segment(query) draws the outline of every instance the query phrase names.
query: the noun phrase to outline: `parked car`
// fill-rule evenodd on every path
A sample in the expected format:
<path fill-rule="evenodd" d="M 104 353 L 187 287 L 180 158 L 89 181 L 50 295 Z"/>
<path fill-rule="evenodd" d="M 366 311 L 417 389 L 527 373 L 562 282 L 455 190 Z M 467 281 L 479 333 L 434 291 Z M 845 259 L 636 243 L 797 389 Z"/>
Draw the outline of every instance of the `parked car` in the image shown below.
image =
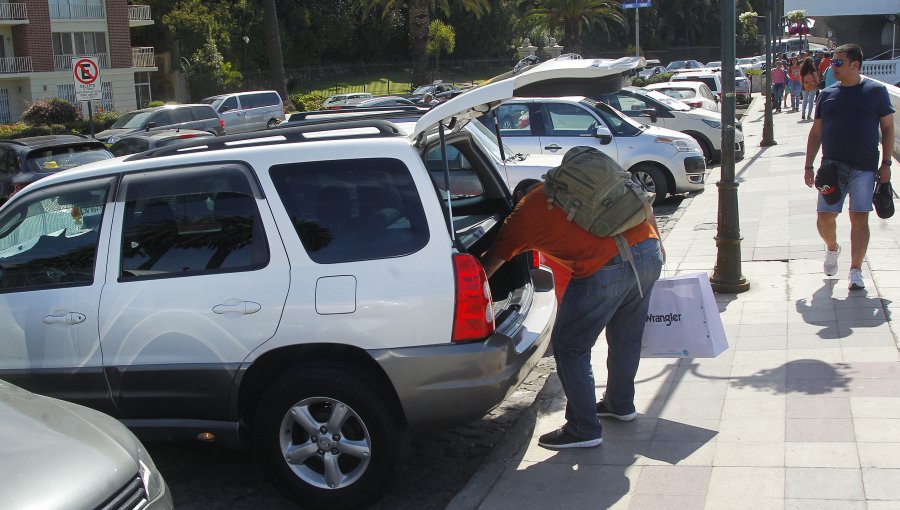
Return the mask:
<path fill-rule="evenodd" d="M 646 79 L 652 76 L 663 74 L 667 73 L 668 71 L 666 67 L 660 66 L 649 67 L 642 70 L 638 73 L 640 78 Z"/>
<path fill-rule="evenodd" d="M 138 110 L 127 113 L 121 117 L 107 130 L 102 131 L 94 137 L 108 145 L 114 144 L 121 136 L 138 131 L 165 128 L 195 129 L 209 132 L 214 135 L 222 136 L 226 133 L 224 121 L 209 104 L 181 104 L 177 105 L 166 105 Z"/>
<path fill-rule="evenodd" d="M 757 57 L 746 57 L 744 58 L 737 59 L 736 63 L 736 67 L 743 70 L 747 70 L 751 69 L 760 70 L 764 68 L 765 60 L 760 61 Z"/>
<path fill-rule="evenodd" d="M 711 61 L 706 64 L 706 68 L 714 69 L 718 68 L 721 68 L 721 61 Z"/>
<path fill-rule="evenodd" d="M 714 95 L 706 84 L 702 82 L 679 81 L 677 82 L 669 82 L 650 84 L 643 87 L 647 90 L 653 90 L 664 94 L 675 99 L 680 100 L 692 108 L 702 108 L 714 112 L 720 112 L 718 97 Z"/>
<path fill-rule="evenodd" d="M 677 60 L 669 63 L 666 67 L 667 71 L 670 72 L 687 69 L 692 69 L 703 68 L 704 66 L 701 62 L 694 60 Z"/>
<path fill-rule="evenodd" d="M 73 509 L 123 509 L 168 510 L 173 508 L 172 498 L 164 480 L 140 441 L 123 425 L 111 417 L 82 406 L 32 393 L 0 379 L 0 427 L 5 439 L 0 442 L 0 508 L 56 510 Z M 10 344 L 3 350 L 19 347 Z"/>
<path fill-rule="evenodd" d="M 701 109 L 694 109 L 677 100 L 657 91 L 634 87 L 626 87 L 617 93 L 604 95 L 600 99 L 623 113 L 639 121 L 652 126 L 657 126 L 681 132 L 694 138 L 700 145 L 707 161 L 720 160 L 722 144 L 721 114 Z M 738 121 L 735 133 L 735 149 L 737 159 L 742 158 L 744 153 L 744 138 L 741 125 Z"/>
<path fill-rule="evenodd" d="M 257 91 L 226 94 L 205 98 L 202 102 L 211 105 L 223 120 L 225 129 L 227 133 L 233 134 L 270 128 L 285 120 L 284 104 L 277 91 Z"/>
<path fill-rule="evenodd" d="M 643 125 L 604 103 L 581 96 L 556 98 L 517 99 L 497 107 L 497 114 L 501 124 L 500 130 L 503 142 L 517 152 L 536 154 L 565 154 L 570 148 L 580 145 L 592 146 L 609 155 L 634 175 L 636 181 L 657 194 L 657 201 L 661 201 L 669 194 L 699 190 L 704 187 L 706 168 L 703 150 L 694 138 L 673 130 Z M 519 119 L 513 128 L 505 127 L 508 118 Z M 485 123 L 491 124 L 492 119 L 483 117 Z M 538 118 L 544 119 L 540 122 L 532 122 Z"/>
<path fill-rule="evenodd" d="M 352 99 L 337 103 L 332 103 L 325 109 L 332 110 L 363 108 L 376 108 L 398 106 L 416 106 L 412 101 L 398 96 L 380 96 L 382 97 Z"/>
<path fill-rule="evenodd" d="M 363 92 L 358 92 L 352 93 L 337 94 L 327 97 L 320 107 L 327 108 L 330 104 L 335 103 L 346 101 L 350 99 L 362 99 L 369 98 L 373 97 L 371 93 Z"/>
<path fill-rule="evenodd" d="M 111 158 L 113 157 L 102 142 L 80 135 L 49 135 L 5 140 L 0 140 L 0 204 L 29 184 L 54 173 L 88 163 Z"/>
<path fill-rule="evenodd" d="M 123 136 L 115 143 L 109 149 L 112 154 L 117 157 L 138 153 L 148 150 L 162 147 L 196 138 L 212 137 L 213 135 L 205 131 L 174 129 L 176 130 L 142 131 Z"/>
<path fill-rule="evenodd" d="M 706 84 L 714 95 L 721 101 L 721 94 L 722 90 L 721 75 L 720 71 L 711 69 L 700 69 L 681 72 L 674 74 L 668 82 L 675 83 L 683 81 L 698 81 Z"/>
<path fill-rule="evenodd" d="M 411 101 L 416 104 L 422 104 L 424 96 L 427 94 L 434 98 L 439 97 L 445 100 L 452 98 L 464 91 L 448 83 L 437 82 L 431 84 L 418 87 L 409 94 L 405 94 L 400 96 Z"/>
<path fill-rule="evenodd" d="M 0 316 L 17 318 L 0 322 L 4 353 L 0 358 L 0 377 L 113 414 L 136 431 L 176 439 L 201 439 L 238 444 L 250 438 L 263 466 L 288 497 L 311 508 L 358 508 L 384 490 L 400 468 L 408 428 L 456 425 L 479 418 L 514 391 L 545 351 L 555 318 L 552 274 L 528 253 L 515 258 L 488 279 L 477 257 L 492 241 L 513 204 L 506 184 L 476 144 L 458 143 L 460 158 L 447 162 L 452 181 L 434 180 L 425 156 L 455 137 L 473 117 L 506 100 L 576 78 L 586 89 L 607 90 L 635 71 L 641 58 L 568 62 L 569 68 L 552 62 L 452 99 L 424 113 L 407 136 L 389 121 L 353 119 L 191 141 L 50 176 L 29 186 L 0 209 Z M 479 185 L 475 192 L 455 194 L 456 177 Z M 444 137 L 435 132 L 446 121 Z"/>
<path fill-rule="evenodd" d="M 738 103 L 749 104 L 751 101 L 751 84 L 749 79 L 743 71 L 742 69 L 736 68 L 735 71 L 735 88 L 736 100 Z"/>

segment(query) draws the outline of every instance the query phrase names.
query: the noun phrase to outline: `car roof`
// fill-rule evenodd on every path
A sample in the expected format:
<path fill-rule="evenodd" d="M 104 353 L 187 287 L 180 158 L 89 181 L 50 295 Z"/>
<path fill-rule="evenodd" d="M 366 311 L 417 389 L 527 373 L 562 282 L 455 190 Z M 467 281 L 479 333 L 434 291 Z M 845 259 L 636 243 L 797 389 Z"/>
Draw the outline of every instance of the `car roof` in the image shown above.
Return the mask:
<path fill-rule="evenodd" d="M 42 135 L 44 136 L 27 137 L 15 139 L 3 140 L 0 143 L 7 144 L 7 146 L 17 146 L 26 151 L 30 151 L 50 147 L 54 147 L 74 145 L 95 144 L 105 147 L 100 141 L 81 135 Z"/>
<path fill-rule="evenodd" d="M 148 112 L 152 112 L 169 109 L 173 109 L 187 107 L 205 107 L 212 108 L 210 105 L 202 103 L 189 103 L 187 104 L 170 104 L 159 106 L 146 108 L 132 111 L 127 113 Z"/>
<path fill-rule="evenodd" d="M 159 139 L 183 135 L 206 136 L 213 136 L 212 134 L 206 131 L 185 129 L 162 129 L 164 130 L 139 131 L 127 134 L 119 138 L 119 141 L 136 138 L 151 139 Z"/>

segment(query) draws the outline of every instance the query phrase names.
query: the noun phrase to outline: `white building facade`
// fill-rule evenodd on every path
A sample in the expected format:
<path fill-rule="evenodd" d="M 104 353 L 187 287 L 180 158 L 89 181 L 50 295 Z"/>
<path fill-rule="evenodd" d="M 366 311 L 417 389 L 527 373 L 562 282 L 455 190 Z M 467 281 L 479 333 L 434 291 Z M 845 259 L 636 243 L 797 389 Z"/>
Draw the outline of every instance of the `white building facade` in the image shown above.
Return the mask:
<path fill-rule="evenodd" d="M 856 43 L 862 47 L 866 59 L 890 59 L 900 55 L 900 40 L 897 33 L 897 24 L 900 24 L 900 0 L 860 0 L 856 1 L 838 0 L 784 0 L 785 13 L 794 10 L 805 10 L 806 16 L 815 20 L 811 35 L 830 39 L 837 45 L 848 43 Z"/>

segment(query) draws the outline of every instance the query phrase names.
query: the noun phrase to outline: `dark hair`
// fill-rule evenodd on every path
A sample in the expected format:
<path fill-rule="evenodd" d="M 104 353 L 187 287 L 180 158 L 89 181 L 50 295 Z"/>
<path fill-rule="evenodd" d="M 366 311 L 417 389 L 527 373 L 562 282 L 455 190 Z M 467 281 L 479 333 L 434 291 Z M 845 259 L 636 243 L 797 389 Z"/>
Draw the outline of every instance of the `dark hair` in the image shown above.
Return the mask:
<path fill-rule="evenodd" d="M 530 178 L 526 178 L 519 182 L 515 187 L 512 194 L 513 202 L 515 204 L 519 202 L 527 193 L 530 189 L 536 185 L 541 183 L 541 181 L 536 179 Z"/>
<path fill-rule="evenodd" d="M 808 74 L 817 72 L 816 67 L 811 57 L 807 57 L 803 62 L 801 66 L 801 75 L 804 76 L 808 75 Z"/>
<path fill-rule="evenodd" d="M 863 53 L 861 49 L 858 45 L 854 44 L 845 44 L 833 49 L 834 53 L 842 52 L 846 54 L 847 58 L 850 62 L 858 62 L 861 64 L 863 60 Z"/>

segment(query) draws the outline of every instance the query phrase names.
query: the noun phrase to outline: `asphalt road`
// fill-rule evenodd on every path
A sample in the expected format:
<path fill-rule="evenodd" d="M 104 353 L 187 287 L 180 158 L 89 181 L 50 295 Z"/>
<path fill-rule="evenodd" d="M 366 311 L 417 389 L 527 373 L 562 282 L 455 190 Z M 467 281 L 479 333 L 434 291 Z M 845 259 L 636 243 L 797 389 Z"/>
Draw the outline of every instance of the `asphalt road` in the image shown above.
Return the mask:
<path fill-rule="evenodd" d="M 466 483 L 503 436 L 531 405 L 554 366 L 551 358 L 545 357 L 515 393 L 488 415 L 471 424 L 441 431 L 412 435 L 408 461 L 396 484 L 369 510 L 442 510 Z M 197 443 L 147 443 L 147 447 L 172 492 L 176 508 L 180 510 L 217 509 L 248 510 L 273 510 L 298 508 L 285 498 L 266 480 L 253 452 L 230 450 L 216 445 Z M 683 210 L 691 201 L 690 195 L 669 198 L 654 208 L 663 237 L 671 229 Z"/>

